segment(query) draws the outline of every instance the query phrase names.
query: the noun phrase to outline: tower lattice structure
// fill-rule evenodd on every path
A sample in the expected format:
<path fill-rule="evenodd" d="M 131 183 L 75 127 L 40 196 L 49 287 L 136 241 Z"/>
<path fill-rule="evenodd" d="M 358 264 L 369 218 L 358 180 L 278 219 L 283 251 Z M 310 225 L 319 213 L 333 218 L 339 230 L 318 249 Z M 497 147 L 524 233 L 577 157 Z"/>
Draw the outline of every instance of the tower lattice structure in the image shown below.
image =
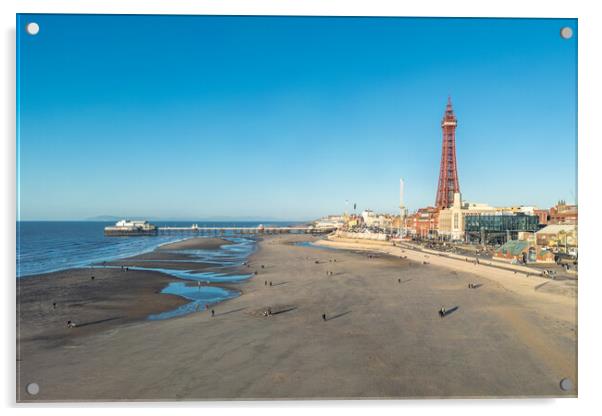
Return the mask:
<path fill-rule="evenodd" d="M 455 132 L 457 124 L 457 120 L 454 114 L 450 96 L 448 100 L 445 113 L 441 123 L 443 136 L 442 143 L 442 151 L 440 167 L 440 172 L 436 200 L 436 208 L 449 208 L 453 204 L 454 198 L 454 193 L 460 192 L 457 170 L 455 138 Z"/>

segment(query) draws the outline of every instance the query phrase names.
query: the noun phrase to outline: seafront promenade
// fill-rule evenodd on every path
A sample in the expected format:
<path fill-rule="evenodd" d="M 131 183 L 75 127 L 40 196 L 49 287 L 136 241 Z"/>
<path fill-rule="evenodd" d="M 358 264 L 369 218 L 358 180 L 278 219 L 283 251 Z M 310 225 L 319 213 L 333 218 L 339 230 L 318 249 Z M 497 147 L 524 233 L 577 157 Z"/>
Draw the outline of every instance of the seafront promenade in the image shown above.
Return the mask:
<path fill-rule="evenodd" d="M 40 395 L 32 400 L 169 400 L 190 399 L 375 398 L 515 396 L 575 396 L 576 391 L 562 392 L 557 385 L 564 376 L 576 380 L 576 297 L 521 285 L 532 278 L 514 277 L 522 289 L 511 290 L 487 268 L 461 270 L 440 262 L 453 260 L 430 257 L 423 264 L 424 254 L 405 252 L 404 257 L 387 254 L 377 247 L 366 249 L 348 242 L 350 250 L 335 250 L 311 246 L 321 238 L 309 235 L 266 235 L 241 271 L 257 271 L 252 278 L 238 286 L 243 295 L 211 307 L 216 315 L 205 311 L 163 321 L 138 321 L 117 325 L 82 336 L 71 336 L 54 346 L 45 339 L 30 339 L 20 363 L 22 387 L 32 379 L 40 384 Z M 442 306 L 453 312 L 442 318 L 436 313 Z M 479 284 L 477 289 L 468 289 L 468 283 Z"/>

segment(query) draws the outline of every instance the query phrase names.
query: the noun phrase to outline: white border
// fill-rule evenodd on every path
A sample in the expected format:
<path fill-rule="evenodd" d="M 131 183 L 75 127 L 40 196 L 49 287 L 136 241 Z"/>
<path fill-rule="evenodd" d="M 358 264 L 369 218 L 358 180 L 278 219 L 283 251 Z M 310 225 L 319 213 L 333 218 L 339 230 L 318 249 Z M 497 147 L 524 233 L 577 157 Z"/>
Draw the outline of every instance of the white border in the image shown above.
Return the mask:
<path fill-rule="evenodd" d="M 595 257 L 601 250 L 599 225 L 595 222 L 602 212 L 600 179 L 602 158 L 599 122 L 602 97 L 600 85 L 601 63 L 602 20 L 595 1 L 555 0 L 542 1 L 508 0 L 497 2 L 463 0 L 397 1 L 369 0 L 198 0 L 61 0 L 4 0 L 0 5 L 2 12 L 3 34 L 1 67 L 4 96 L 0 102 L 4 137 L 1 150 L 2 160 L 2 216 L 3 222 L 0 252 L 4 272 L 2 277 L 4 302 L 2 356 L 4 363 L 1 381 L 2 405 L 14 408 L 15 350 L 15 264 L 15 68 L 15 13 L 107 13 L 130 14 L 212 14 L 265 15 L 418 16 L 515 17 L 579 17 L 579 189 L 580 223 L 579 342 L 579 399 L 533 400 L 348 401 L 326 402 L 321 401 L 261 402 L 208 402 L 194 403 L 85 405 L 92 414 L 104 414 L 107 406 L 147 414 L 164 414 L 167 407 L 177 407 L 177 413 L 207 412 L 216 413 L 244 412 L 251 415 L 273 413 L 292 415 L 342 410 L 351 416 L 373 411 L 391 414 L 416 411 L 448 416 L 486 413 L 490 416 L 526 411 L 566 416 L 569 412 L 592 413 L 596 407 L 600 408 L 600 357 L 602 350 L 598 312 L 602 275 L 596 271 Z M 48 415 L 81 412 L 80 405 L 56 405 L 42 411 Z M 26 413 L 41 410 L 39 406 L 23 406 Z M 199 411 L 195 406 L 205 407 Z"/>

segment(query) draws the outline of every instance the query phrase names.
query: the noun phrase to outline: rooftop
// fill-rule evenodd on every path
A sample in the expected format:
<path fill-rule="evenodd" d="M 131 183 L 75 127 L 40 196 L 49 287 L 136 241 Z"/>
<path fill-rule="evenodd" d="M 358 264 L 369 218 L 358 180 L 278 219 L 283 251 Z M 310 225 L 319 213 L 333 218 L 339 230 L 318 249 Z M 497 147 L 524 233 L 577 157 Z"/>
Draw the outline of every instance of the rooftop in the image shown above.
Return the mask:
<path fill-rule="evenodd" d="M 572 224 L 550 224 L 552 225 L 548 225 L 535 233 L 538 234 L 557 234 L 562 231 L 563 232 L 572 232 L 576 231 L 576 225 Z"/>

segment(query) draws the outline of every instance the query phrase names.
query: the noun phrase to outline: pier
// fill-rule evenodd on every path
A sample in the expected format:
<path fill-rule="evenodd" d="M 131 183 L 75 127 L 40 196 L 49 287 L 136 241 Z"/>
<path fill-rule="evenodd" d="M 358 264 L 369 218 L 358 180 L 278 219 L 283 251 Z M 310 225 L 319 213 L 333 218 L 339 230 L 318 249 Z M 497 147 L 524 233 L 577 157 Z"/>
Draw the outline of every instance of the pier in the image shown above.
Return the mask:
<path fill-rule="evenodd" d="M 249 234 L 325 234 L 330 233 L 336 230 L 336 228 L 326 228 L 322 227 L 318 228 L 314 227 L 266 227 L 262 226 L 256 227 L 200 227 L 194 223 L 191 227 L 157 227 L 158 232 L 163 234 L 176 233 L 192 233 L 204 235 L 242 234 L 248 235 Z"/>

